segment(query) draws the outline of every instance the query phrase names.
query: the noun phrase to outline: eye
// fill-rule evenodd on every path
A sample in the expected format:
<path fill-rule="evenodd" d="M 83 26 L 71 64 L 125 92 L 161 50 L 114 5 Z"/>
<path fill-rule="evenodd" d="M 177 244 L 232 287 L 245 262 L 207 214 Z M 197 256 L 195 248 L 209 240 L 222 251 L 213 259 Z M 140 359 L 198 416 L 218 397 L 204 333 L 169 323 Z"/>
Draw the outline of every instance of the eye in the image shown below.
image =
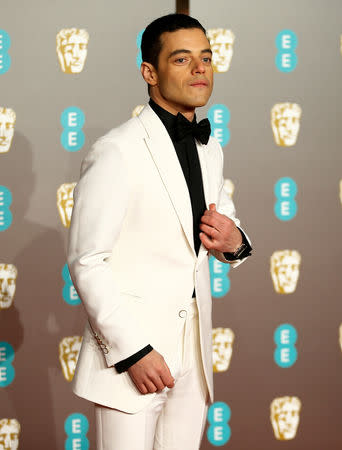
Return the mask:
<path fill-rule="evenodd" d="M 185 60 L 185 58 L 184 57 L 176 59 L 176 62 L 183 63 Z"/>
<path fill-rule="evenodd" d="M 205 62 L 211 63 L 212 59 L 211 57 L 204 57 L 203 60 Z"/>

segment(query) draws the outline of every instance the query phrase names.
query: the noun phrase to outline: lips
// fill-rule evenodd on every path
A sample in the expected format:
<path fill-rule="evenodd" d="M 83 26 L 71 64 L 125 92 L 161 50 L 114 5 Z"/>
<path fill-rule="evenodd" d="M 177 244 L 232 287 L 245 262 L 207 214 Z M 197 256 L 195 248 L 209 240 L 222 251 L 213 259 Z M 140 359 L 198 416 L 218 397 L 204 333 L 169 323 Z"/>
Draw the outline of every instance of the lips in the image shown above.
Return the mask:
<path fill-rule="evenodd" d="M 208 86 L 208 82 L 205 80 L 199 80 L 197 81 L 196 81 L 190 84 L 190 86 L 206 86 L 204 87 Z"/>

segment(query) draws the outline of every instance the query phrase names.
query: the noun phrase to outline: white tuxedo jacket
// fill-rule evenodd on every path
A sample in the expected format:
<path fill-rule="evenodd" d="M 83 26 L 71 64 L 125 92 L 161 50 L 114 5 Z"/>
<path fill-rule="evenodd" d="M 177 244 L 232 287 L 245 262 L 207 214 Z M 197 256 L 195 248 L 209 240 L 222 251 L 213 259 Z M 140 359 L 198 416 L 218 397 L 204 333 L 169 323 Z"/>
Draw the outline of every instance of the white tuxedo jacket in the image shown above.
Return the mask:
<path fill-rule="evenodd" d="M 86 326 L 73 382 L 73 390 L 79 396 L 100 404 L 132 413 L 137 412 L 150 402 L 157 393 L 141 394 L 127 372 L 117 373 L 113 365 L 149 344 L 162 354 L 172 373 L 172 362 L 175 355 L 180 311 L 191 297 L 195 285 L 199 317 L 201 352 L 203 356 L 203 366 L 211 402 L 213 401 L 212 324 L 212 303 L 207 249 L 201 244 L 197 257 L 194 247 L 192 211 L 188 188 L 175 149 L 166 129 L 154 111 L 147 104 L 140 114 L 97 140 L 82 162 L 80 179 L 74 190 L 74 204 L 69 234 L 68 263 L 72 280 L 86 310 L 89 320 Z M 228 216 L 239 226 L 233 203 L 223 188 L 223 155 L 221 147 L 215 138 L 211 137 L 207 145 L 196 143 L 201 167 L 206 206 L 215 202 L 217 211 Z M 210 251 L 221 262 L 228 263 L 221 252 Z M 234 268 L 240 264 L 242 260 L 231 263 Z"/>

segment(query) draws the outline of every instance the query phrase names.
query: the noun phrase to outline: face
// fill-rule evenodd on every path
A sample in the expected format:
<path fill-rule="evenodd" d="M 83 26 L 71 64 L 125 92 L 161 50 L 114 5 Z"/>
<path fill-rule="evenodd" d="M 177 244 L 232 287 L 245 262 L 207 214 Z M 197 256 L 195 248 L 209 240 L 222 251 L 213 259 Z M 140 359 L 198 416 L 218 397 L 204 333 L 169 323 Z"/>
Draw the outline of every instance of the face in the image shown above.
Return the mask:
<path fill-rule="evenodd" d="M 15 292 L 16 286 L 17 270 L 14 265 L 10 264 L 0 264 L 0 310 L 3 309 L 9 308 L 12 304 Z"/>
<path fill-rule="evenodd" d="M 291 110 L 287 110 L 279 120 L 277 125 L 279 130 L 280 137 L 283 141 L 286 146 L 294 145 L 299 129 L 299 119 L 296 114 L 293 114 Z"/>
<path fill-rule="evenodd" d="M 162 106 L 167 106 L 169 111 L 173 113 L 193 111 L 197 107 L 204 106 L 210 98 L 213 86 L 213 79 L 212 56 L 209 42 L 203 31 L 196 28 L 190 29 L 183 29 L 172 32 L 166 32 L 161 35 L 162 48 L 158 60 L 158 69 L 156 70 L 150 65 L 154 71 L 154 79 L 152 80 L 151 97 Z"/>
<path fill-rule="evenodd" d="M 224 329 L 222 328 L 213 329 L 213 360 L 214 372 L 218 372 L 227 370 L 229 366 L 232 354 L 232 347 L 234 339 L 234 334 L 232 330 L 228 328 Z"/>
<path fill-rule="evenodd" d="M 297 251 L 279 251 L 272 255 L 271 260 L 271 271 L 275 289 L 279 293 L 286 294 L 293 293 L 296 288 L 299 276 L 300 265 L 301 257 Z"/>
<path fill-rule="evenodd" d="M 66 64 L 66 68 L 70 68 L 71 73 L 78 73 L 82 71 L 87 51 L 87 43 L 83 39 L 76 35 L 72 35 L 68 41 L 62 48 L 62 52 L 63 52 Z"/>
<path fill-rule="evenodd" d="M 66 73 L 80 73 L 83 69 L 87 54 L 87 48 L 89 36 L 86 30 L 70 29 L 62 29 L 57 36 L 57 53 L 62 70 Z"/>
<path fill-rule="evenodd" d="M 224 181 L 224 185 L 223 187 L 228 196 L 231 198 L 233 197 L 233 195 L 235 187 L 233 183 L 230 179 L 225 179 Z"/>
<path fill-rule="evenodd" d="M 60 216 L 62 223 L 66 228 L 70 227 L 71 218 L 73 206 L 73 190 L 77 183 L 65 183 L 59 187 L 57 193 L 57 205 Z"/>
<path fill-rule="evenodd" d="M 282 407 L 281 411 L 275 415 L 275 419 L 277 423 L 278 427 L 278 432 L 281 439 L 284 440 L 292 439 L 295 437 L 299 422 L 299 413 L 297 405 L 289 402 L 286 402 Z"/>
<path fill-rule="evenodd" d="M 293 292 L 296 286 L 297 281 L 299 276 L 299 265 L 296 259 L 292 257 L 288 256 L 284 258 L 284 259 L 278 270 L 278 277 L 279 283 L 285 292 Z"/>
<path fill-rule="evenodd" d="M 64 376 L 67 381 L 72 381 L 74 375 L 78 357 L 82 341 L 82 337 L 78 336 L 74 336 L 72 337 L 67 337 L 63 339 L 60 343 L 59 348 L 59 357 L 61 364 Z"/>
<path fill-rule="evenodd" d="M 6 112 L 0 112 L 0 153 L 4 153 L 8 151 L 10 147 L 12 140 L 14 132 L 14 127 L 15 119 L 13 110 L 7 109 Z M 10 115 L 9 110 L 11 113 Z"/>
<path fill-rule="evenodd" d="M 291 146 L 295 145 L 298 136 L 300 125 L 301 110 L 299 106 L 300 105 L 287 103 L 285 104 L 277 104 L 273 107 L 272 112 L 272 126 L 275 139 L 277 144 L 283 146 Z"/>
<path fill-rule="evenodd" d="M 14 450 L 18 449 L 19 443 L 19 424 L 15 418 L 11 420 L 7 421 L 0 425 L 0 450 Z"/>
<path fill-rule="evenodd" d="M 213 52 L 213 67 L 215 72 L 224 72 L 228 71 L 230 63 L 232 58 L 233 52 L 233 45 L 235 37 L 231 30 L 219 28 L 220 29 L 209 29 L 207 32 L 211 44 L 211 48 Z"/>

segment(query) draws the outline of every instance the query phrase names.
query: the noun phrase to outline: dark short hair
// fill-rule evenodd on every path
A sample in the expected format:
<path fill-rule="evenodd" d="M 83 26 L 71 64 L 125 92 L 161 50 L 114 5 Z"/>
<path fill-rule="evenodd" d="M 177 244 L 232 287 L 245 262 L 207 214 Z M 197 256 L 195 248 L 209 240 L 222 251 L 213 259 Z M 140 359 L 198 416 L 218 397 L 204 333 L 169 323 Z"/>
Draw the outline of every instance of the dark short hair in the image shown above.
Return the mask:
<path fill-rule="evenodd" d="M 200 28 L 206 35 L 206 31 L 199 21 L 187 15 L 175 13 L 176 14 L 169 14 L 156 19 L 147 26 L 142 36 L 141 45 L 142 57 L 142 61 L 150 63 L 157 69 L 158 67 L 158 60 L 162 45 L 160 37 L 165 32 L 173 32 L 181 29 Z"/>

